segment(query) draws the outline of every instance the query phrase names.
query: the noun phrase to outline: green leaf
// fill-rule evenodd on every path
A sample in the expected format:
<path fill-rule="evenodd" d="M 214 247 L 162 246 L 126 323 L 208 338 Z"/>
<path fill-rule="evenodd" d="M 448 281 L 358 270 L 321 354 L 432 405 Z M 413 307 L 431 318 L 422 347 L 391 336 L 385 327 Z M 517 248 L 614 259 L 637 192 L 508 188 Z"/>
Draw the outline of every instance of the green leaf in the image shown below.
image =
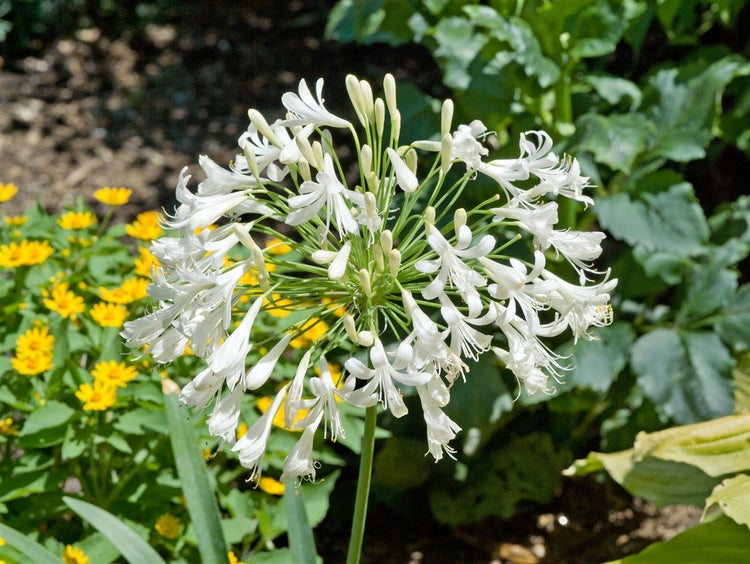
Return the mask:
<path fill-rule="evenodd" d="M 114 515 L 103 509 L 84 501 L 65 496 L 63 500 L 71 509 L 106 537 L 121 553 L 124 558 L 132 564 L 152 563 L 161 564 L 165 562 L 155 550 L 148 545 L 141 537 Z"/>
<path fill-rule="evenodd" d="M 637 11 L 627 9 L 627 3 L 599 0 L 580 11 L 566 23 L 565 29 L 570 37 L 570 43 L 569 54 L 575 59 L 594 57 L 600 57 L 612 53 L 628 27 L 630 19 L 637 15 Z"/>
<path fill-rule="evenodd" d="M 317 553 L 312 530 L 308 521 L 301 490 L 299 487 L 294 487 L 286 486 L 284 494 L 284 500 L 287 514 L 289 546 L 292 553 L 293 561 L 303 564 L 315 564 Z"/>
<path fill-rule="evenodd" d="M 114 428 L 123 433 L 130 435 L 142 435 L 152 431 L 162 434 L 167 434 L 168 430 L 168 424 L 164 412 L 156 409 L 145 407 L 137 407 L 120 416 L 114 424 Z"/>
<path fill-rule="evenodd" d="M 510 412 L 513 408 L 513 396 L 505 385 L 501 373 L 501 369 L 485 356 L 470 366 L 470 374 L 467 378 L 467 382 L 455 385 L 451 391 L 451 401 L 445 409 L 446 414 L 462 427 L 466 429 L 474 427 L 481 429 L 498 422 L 503 413 Z"/>
<path fill-rule="evenodd" d="M 626 98 L 630 100 L 630 108 L 634 110 L 640 106 L 643 96 L 641 91 L 636 84 L 628 80 L 618 77 L 596 74 L 588 74 L 581 79 L 591 85 L 599 96 L 612 106 L 617 105 Z"/>
<path fill-rule="evenodd" d="M 654 126 L 644 115 L 638 113 L 624 114 L 617 114 L 606 116 L 592 113 L 588 113 L 580 117 L 577 121 L 577 135 L 580 139 L 577 145 L 580 150 L 591 151 L 597 162 L 605 164 L 614 170 L 630 173 L 637 157 L 645 150 L 647 139 Z"/>
<path fill-rule="evenodd" d="M 740 350 L 746 350 L 750 348 L 750 284 L 746 284 L 741 286 L 725 310 L 721 314 L 716 329 L 721 338 L 733 347 Z"/>
<path fill-rule="evenodd" d="M 12 528 L 4 524 L 0 523 L 0 538 L 4 538 L 5 542 L 14 547 L 28 557 L 30 562 L 37 564 L 61 564 L 62 560 L 38 543 Z"/>
<path fill-rule="evenodd" d="M 658 98 L 650 113 L 658 132 L 649 142 L 650 156 L 659 156 L 680 162 L 684 162 L 705 157 L 705 148 L 713 136 L 713 127 L 717 108 L 721 108 L 717 100 L 728 83 L 743 70 L 743 60 L 738 57 L 726 57 L 711 64 L 698 74 L 686 79 L 680 76 L 680 70 L 675 68 L 664 69 L 656 73 L 650 82 L 650 87 Z"/>
<path fill-rule="evenodd" d="M 374 463 L 374 474 L 377 482 L 394 489 L 405 490 L 417 487 L 425 483 L 429 478 L 434 464 L 424 456 L 425 446 L 424 441 L 413 438 L 394 436 L 389 439 L 377 453 Z"/>
<path fill-rule="evenodd" d="M 691 269 L 687 277 L 679 309 L 676 314 L 676 322 L 681 325 L 700 320 L 717 311 L 727 309 L 737 287 L 737 273 L 718 266 L 706 266 L 700 267 L 696 266 Z"/>
<path fill-rule="evenodd" d="M 203 563 L 228 563 L 226 544 L 223 537 L 217 503 L 213 491 L 203 456 L 191 424 L 185 417 L 186 410 L 182 409 L 175 394 L 164 394 L 164 404 L 170 431 L 170 437 L 175 463 L 190 516 L 198 538 L 198 547 Z"/>
<path fill-rule="evenodd" d="M 750 527 L 750 475 L 745 474 L 742 474 L 723 480 L 706 500 L 706 511 L 714 505 L 718 505 L 725 514 L 739 524 Z M 746 456 L 748 449 L 746 449 Z"/>
<path fill-rule="evenodd" d="M 50 400 L 42 406 L 30 413 L 19 433 L 19 444 L 24 448 L 37 448 L 49 446 L 63 442 L 66 432 L 67 424 L 76 412 L 66 404 L 55 400 Z"/>
<path fill-rule="evenodd" d="M 687 182 L 671 186 L 668 190 L 654 194 L 648 193 L 642 194 L 640 199 L 633 199 L 628 194 L 620 193 L 598 201 L 595 211 L 601 225 L 616 238 L 624 241 L 634 247 L 640 247 L 647 251 L 665 251 L 680 257 L 687 257 L 702 253 L 709 234 L 706 220 L 702 210 L 695 198 L 692 188 Z"/>
<path fill-rule="evenodd" d="M 646 394 L 662 413 L 681 424 L 691 423 L 732 414 L 733 400 L 730 381 L 733 361 L 717 334 L 705 332 L 678 332 L 668 329 L 657 329 L 642 336 L 634 344 L 631 354 L 631 364 L 637 375 L 638 382 Z"/>
<path fill-rule="evenodd" d="M 639 553 L 610 563 L 611 564 L 658 564 L 673 563 L 688 564 L 727 563 L 738 564 L 750 562 L 748 555 L 748 546 L 750 546 L 750 531 L 745 527 L 726 517 L 721 517 L 712 521 L 701 524 L 686 530 L 667 541 L 654 543 Z"/>
<path fill-rule="evenodd" d="M 467 70 L 489 39 L 483 34 L 475 33 L 473 25 L 468 20 L 458 17 L 443 18 L 433 30 L 433 34 L 438 46 L 434 52 L 434 56 L 443 62 L 443 81 L 448 87 L 464 90 L 468 88 L 472 80 L 471 73 Z"/>
<path fill-rule="evenodd" d="M 590 452 L 586 459 L 579 460 L 562 472 L 566 476 L 580 476 L 599 471 L 604 470 L 633 496 L 641 497 L 661 507 L 673 504 L 686 504 L 700 507 L 717 483 L 718 479 L 707 475 L 698 468 L 689 464 L 676 462 L 651 457 L 639 458 L 632 449 L 613 453 Z"/>
<path fill-rule="evenodd" d="M 635 334 L 629 323 L 619 322 L 606 327 L 599 328 L 593 333 L 596 338 L 592 340 L 581 340 L 574 346 L 571 342 L 558 352 L 564 356 L 570 356 L 568 363 L 572 366 L 571 370 L 565 373 L 565 383 L 557 387 L 559 391 L 574 388 L 580 388 L 584 387 L 602 393 L 607 391 L 627 363 L 630 348 L 635 338 Z"/>

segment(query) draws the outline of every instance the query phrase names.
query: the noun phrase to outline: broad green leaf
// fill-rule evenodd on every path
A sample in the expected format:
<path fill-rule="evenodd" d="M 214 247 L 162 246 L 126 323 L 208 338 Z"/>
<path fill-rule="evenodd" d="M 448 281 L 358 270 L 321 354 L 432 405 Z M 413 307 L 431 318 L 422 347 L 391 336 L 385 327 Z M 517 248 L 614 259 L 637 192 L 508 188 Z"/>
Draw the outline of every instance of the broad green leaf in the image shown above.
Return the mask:
<path fill-rule="evenodd" d="M 706 266 L 700 267 L 696 266 L 688 273 L 679 309 L 676 314 L 676 322 L 682 326 L 694 321 L 698 321 L 715 312 L 727 309 L 737 287 L 737 273 L 717 266 Z"/>
<path fill-rule="evenodd" d="M 586 459 L 579 460 L 562 472 L 566 476 L 580 476 L 599 471 L 604 470 L 618 483 L 634 496 L 642 497 L 661 507 L 673 504 L 687 504 L 699 507 L 703 506 L 704 501 L 718 482 L 717 478 L 711 477 L 692 465 L 650 457 L 640 458 L 635 454 L 633 449 L 612 453 L 591 452 Z"/>
<path fill-rule="evenodd" d="M 105 510 L 87 502 L 66 496 L 62 499 L 71 509 L 106 537 L 121 553 L 124 558 L 132 564 L 142 564 L 147 563 L 161 564 L 165 562 L 155 550 L 148 545 L 143 539 L 117 517 Z"/>
<path fill-rule="evenodd" d="M 0 538 L 4 538 L 5 542 L 14 547 L 28 557 L 30 562 L 34 562 L 34 564 L 61 564 L 62 560 L 57 556 L 53 554 L 41 545 L 14 529 L 4 524 L 0 523 Z"/>
<path fill-rule="evenodd" d="M 313 533 L 309 523 L 301 490 L 299 487 L 285 487 L 284 500 L 287 514 L 289 546 L 293 557 L 294 562 L 298 562 L 301 564 L 315 564 L 317 551 L 316 551 Z"/>
<path fill-rule="evenodd" d="M 74 409 L 63 403 L 55 400 L 51 400 L 30 413 L 19 433 L 19 444 L 24 448 L 36 448 L 50 446 L 62 442 L 65 436 L 67 424 L 75 413 Z"/>
<path fill-rule="evenodd" d="M 643 194 L 640 199 L 632 199 L 629 195 L 621 193 L 598 201 L 595 212 L 603 228 L 607 229 L 616 238 L 622 240 L 634 247 L 641 247 L 647 251 L 667 251 L 681 257 L 691 256 L 702 252 L 709 235 L 707 223 L 701 207 L 696 201 L 691 185 L 683 183 L 672 186 L 666 191 L 655 194 Z"/>
<path fill-rule="evenodd" d="M 716 325 L 716 330 L 723 340 L 735 348 L 742 350 L 746 350 L 750 348 L 750 284 L 746 284 L 741 286 L 726 309 L 722 312 Z"/>
<path fill-rule="evenodd" d="M 628 27 L 630 19 L 638 15 L 637 11 L 627 9 L 629 3 L 599 0 L 580 11 L 566 23 L 565 30 L 569 35 L 569 50 L 570 56 L 576 59 L 595 57 L 600 57 L 612 53 Z"/>
<path fill-rule="evenodd" d="M 750 544 L 750 530 L 726 517 L 720 517 L 712 521 L 704 523 L 688 529 L 665 542 L 654 543 L 638 554 L 615 561 L 608 564 L 665 564 L 669 563 L 692 564 L 723 563 L 741 564 L 750 562 L 748 551 Z"/>
<path fill-rule="evenodd" d="M 142 435 L 154 431 L 160 434 L 167 434 L 168 430 L 168 425 L 164 412 L 156 409 L 145 407 L 137 407 L 128 411 L 119 417 L 114 424 L 114 428 L 123 433 L 130 435 Z"/>
<path fill-rule="evenodd" d="M 477 56 L 488 40 L 487 36 L 475 32 L 474 27 L 468 20 L 458 17 L 443 18 L 433 30 L 433 36 L 438 46 L 434 52 L 435 57 L 442 61 L 443 71 L 443 81 L 447 86 L 461 90 L 467 89 L 471 83 L 472 77 L 468 70 L 471 63 Z"/>
<path fill-rule="evenodd" d="M 203 456 L 191 424 L 185 417 L 187 410 L 182 408 L 175 394 L 164 394 L 164 404 L 170 431 L 170 439 L 176 467 L 189 513 L 198 538 L 198 548 L 203 562 L 227 564 L 228 560 L 226 544 L 224 540 L 216 501 Z"/>
<path fill-rule="evenodd" d="M 591 113 L 586 113 L 577 120 L 577 134 L 580 138 L 578 149 L 592 152 L 597 162 L 605 164 L 615 170 L 630 173 L 636 159 L 645 149 L 647 139 L 654 125 L 644 116 L 638 113 L 624 114 L 616 114 L 607 116 Z"/>
<path fill-rule="evenodd" d="M 631 364 L 637 376 L 637 381 L 646 394 L 662 413 L 680 424 L 686 424 L 732 414 L 733 406 L 731 381 L 732 358 L 716 334 L 705 332 L 677 332 L 670 329 L 657 329 L 640 337 L 635 343 L 631 352 Z"/>
<path fill-rule="evenodd" d="M 607 391 L 627 363 L 630 347 L 635 338 L 635 334 L 629 323 L 619 322 L 606 327 L 599 328 L 592 333 L 597 337 L 593 340 L 581 340 L 575 345 L 570 343 L 557 352 L 565 356 L 569 356 L 568 363 L 572 366 L 571 370 L 565 373 L 565 384 L 559 386 L 559 390 L 584 387 L 602 393 Z"/>
<path fill-rule="evenodd" d="M 635 83 L 619 77 L 595 74 L 588 74 L 581 79 L 592 86 L 597 94 L 608 103 L 613 106 L 618 104 L 625 99 L 629 99 L 631 109 L 639 108 L 643 94 Z"/>
<path fill-rule="evenodd" d="M 680 78 L 679 69 L 673 68 L 664 69 L 656 73 L 650 82 L 650 87 L 658 98 L 657 104 L 652 107 L 651 116 L 657 128 L 657 133 L 649 142 L 650 154 L 681 162 L 702 158 L 705 154 L 705 149 L 713 135 L 712 129 L 716 111 L 718 98 L 726 86 L 743 68 L 743 61 L 738 57 L 726 57 L 711 64 L 702 72 L 687 79 Z"/>
<path fill-rule="evenodd" d="M 294 561 L 292 552 L 287 547 L 275 549 L 270 552 L 263 552 L 254 554 L 250 557 L 253 564 L 288 564 Z"/>
<path fill-rule="evenodd" d="M 451 391 L 451 401 L 445 409 L 446 414 L 462 427 L 466 429 L 474 427 L 481 429 L 498 422 L 503 414 L 511 411 L 513 407 L 513 396 L 506 386 L 502 378 L 501 369 L 484 355 L 477 363 L 470 365 L 470 372 L 466 383 L 454 386 Z"/>
<path fill-rule="evenodd" d="M 708 510 L 714 505 L 718 505 L 725 514 L 739 524 L 750 527 L 750 475 L 746 474 L 742 474 L 723 480 L 706 500 L 706 510 Z M 750 450 L 746 449 L 746 455 Z"/>
<path fill-rule="evenodd" d="M 732 473 L 750 470 L 750 414 L 730 416 L 694 424 L 675 427 L 652 433 L 641 433 L 637 436 L 634 446 L 636 458 L 648 456 L 678 462 L 683 462 L 697 467 L 710 476 L 716 477 Z"/>

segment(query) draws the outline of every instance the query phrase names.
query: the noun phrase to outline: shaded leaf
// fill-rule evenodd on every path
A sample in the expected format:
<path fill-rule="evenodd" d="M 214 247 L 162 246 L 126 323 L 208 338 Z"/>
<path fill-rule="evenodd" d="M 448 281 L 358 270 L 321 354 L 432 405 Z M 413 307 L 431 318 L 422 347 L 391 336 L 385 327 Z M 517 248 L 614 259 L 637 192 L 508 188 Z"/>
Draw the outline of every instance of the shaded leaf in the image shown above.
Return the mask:
<path fill-rule="evenodd" d="M 284 494 L 284 500 L 287 514 L 288 528 L 289 547 L 292 553 L 294 562 L 298 562 L 302 564 L 314 564 L 316 561 L 316 549 L 312 530 L 308 521 L 305 506 L 300 488 L 290 487 L 286 487 Z"/>
<path fill-rule="evenodd" d="M 687 276 L 681 303 L 676 314 L 676 322 L 681 325 L 700 320 L 717 311 L 727 309 L 737 287 L 738 273 L 716 266 L 693 267 Z"/>
<path fill-rule="evenodd" d="M 38 564 L 61 564 L 62 560 L 42 546 L 21 533 L 10 527 L 0 523 L 0 538 L 4 538 L 5 542 L 17 549 L 30 559 L 29 561 Z"/>
<path fill-rule="evenodd" d="M 60 443 L 64 440 L 67 424 L 76 412 L 66 404 L 52 399 L 30 413 L 19 433 L 19 444 L 24 448 L 38 448 Z"/>
<path fill-rule="evenodd" d="M 661 412 L 678 423 L 685 424 L 728 415 L 734 410 L 730 379 L 733 360 L 717 335 L 706 332 L 678 332 L 668 329 L 657 329 L 642 336 L 635 343 L 631 352 L 631 364 L 637 375 L 638 382 L 646 394 Z"/>
<path fill-rule="evenodd" d="M 746 350 L 750 348 L 750 284 L 746 284 L 740 287 L 725 310 L 721 312 L 718 322 L 715 327 L 722 339 L 733 347 L 740 350 Z"/>

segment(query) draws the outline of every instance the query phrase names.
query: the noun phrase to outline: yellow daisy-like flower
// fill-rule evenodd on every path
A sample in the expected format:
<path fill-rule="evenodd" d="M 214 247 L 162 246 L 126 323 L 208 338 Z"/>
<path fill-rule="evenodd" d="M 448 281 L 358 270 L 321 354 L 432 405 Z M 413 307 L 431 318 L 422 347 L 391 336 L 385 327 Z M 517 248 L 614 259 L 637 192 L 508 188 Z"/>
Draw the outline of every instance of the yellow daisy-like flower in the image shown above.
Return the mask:
<path fill-rule="evenodd" d="M 40 374 L 52 368 L 53 368 L 53 355 L 49 353 L 40 353 L 32 356 L 22 357 L 15 356 L 11 358 L 11 363 L 14 370 L 20 374 L 31 376 Z"/>
<path fill-rule="evenodd" d="M 100 286 L 98 293 L 100 298 L 110 303 L 123 304 L 128 304 L 143 299 L 147 297 L 147 288 L 150 282 L 148 278 L 132 277 L 123 281 L 122 286 L 109 290 Z"/>
<path fill-rule="evenodd" d="M 276 413 L 273 419 L 272 424 L 277 427 L 295 432 L 303 430 L 301 429 L 295 429 L 285 426 L 285 416 L 284 412 L 285 400 L 283 400 L 279 409 Z M 266 396 L 256 400 L 255 404 L 259 411 L 263 414 L 272 406 L 273 398 Z M 308 416 L 309 410 L 305 409 L 298 409 L 296 417 L 292 425 Z"/>
<path fill-rule="evenodd" d="M 126 225 L 126 233 L 131 237 L 144 240 L 152 240 L 160 237 L 163 232 L 161 225 L 161 214 L 155 210 L 139 213 L 133 223 Z"/>
<path fill-rule="evenodd" d="M 18 190 L 14 183 L 10 183 L 4 184 L 0 182 L 0 203 L 8 201 L 16 194 Z"/>
<path fill-rule="evenodd" d="M 78 296 L 68 289 L 68 282 L 55 284 L 51 292 L 44 292 L 47 297 L 43 300 L 44 304 L 49 310 L 58 312 L 64 318 L 76 319 L 77 315 L 85 310 L 85 304 L 83 298 Z"/>
<path fill-rule="evenodd" d="M 229 550 L 227 554 L 228 558 L 229 564 L 244 564 L 244 561 L 240 561 L 233 551 Z"/>
<path fill-rule="evenodd" d="M 75 394 L 78 399 L 82 401 L 84 410 L 103 411 L 116 404 L 116 387 L 109 383 L 101 380 L 95 380 L 93 384 L 82 384 Z"/>
<path fill-rule="evenodd" d="M 283 298 L 278 294 L 272 294 L 271 299 L 265 302 L 270 305 L 266 311 L 275 317 L 282 318 L 288 316 L 293 310 L 293 302 L 287 298 Z"/>
<path fill-rule="evenodd" d="M 237 427 L 236 434 L 237 439 L 239 439 L 247 433 L 248 429 L 249 429 L 247 424 L 243 421 L 241 421 L 238 425 Z"/>
<path fill-rule="evenodd" d="M 285 485 L 279 481 L 271 477 L 262 476 L 258 482 L 258 487 L 263 491 L 271 495 L 279 496 L 284 494 L 285 490 Z"/>
<path fill-rule="evenodd" d="M 62 559 L 65 564 L 89 564 L 89 559 L 86 555 L 80 548 L 74 547 L 71 545 L 67 545 L 63 552 Z"/>
<path fill-rule="evenodd" d="M 16 342 L 16 356 L 20 358 L 27 358 L 39 355 L 45 353 L 49 354 L 52 353 L 55 339 L 53 335 L 50 335 L 46 326 L 31 328 L 19 336 Z"/>
<path fill-rule="evenodd" d="M 61 228 L 73 230 L 85 229 L 92 225 L 96 222 L 96 217 L 91 211 L 78 212 L 74 211 L 70 211 L 65 213 L 58 219 L 57 223 Z"/>
<path fill-rule="evenodd" d="M 48 241 L 33 241 L 23 240 L 18 243 L 12 242 L 7 245 L 0 246 L 0 266 L 8 268 L 12 268 L 20 266 L 40 264 L 44 262 L 49 256 L 53 254 L 54 250 Z"/>
<path fill-rule="evenodd" d="M 16 429 L 14 418 L 9 417 L 0 420 L 0 435 L 7 436 L 16 436 L 20 433 L 17 427 Z M 0 546 L 4 543 L 0 542 Z"/>
<path fill-rule="evenodd" d="M 19 216 L 7 216 L 3 219 L 8 226 L 17 227 L 23 225 L 28 221 L 28 217 L 21 215 Z"/>
<path fill-rule="evenodd" d="M 139 247 L 139 257 L 135 259 L 134 263 L 135 265 L 135 273 L 140 276 L 146 278 L 150 278 L 151 276 L 152 267 L 157 267 L 161 266 L 157 258 L 152 254 L 148 248 L 144 247 Z"/>
<path fill-rule="evenodd" d="M 327 334 L 329 327 L 327 323 L 319 318 L 313 317 L 306 323 L 299 335 L 290 341 L 290 347 L 297 349 L 304 348 L 310 344 L 314 343 Z"/>
<path fill-rule="evenodd" d="M 285 243 L 278 237 L 274 237 L 265 243 L 265 247 L 270 255 L 281 255 L 290 253 L 293 249 L 289 244 Z"/>
<path fill-rule="evenodd" d="M 167 513 L 161 515 L 158 519 L 154 527 L 160 535 L 168 539 L 174 539 L 179 538 L 181 526 L 179 520 L 172 514 Z"/>
<path fill-rule="evenodd" d="M 137 371 L 134 367 L 112 360 L 114 361 L 105 361 L 97 363 L 92 371 L 95 381 L 100 381 L 118 387 L 124 387 L 138 375 Z"/>
<path fill-rule="evenodd" d="M 91 317 L 102 327 L 122 327 L 126 318 L 128 317 L 129 313 L 128 309 L 122 305 L 113 303 L 101 302 L 96 304 L 91 308 L 90 313 Z"/>
<path fill-rule="evenodd" d="M 93 196 L 97 200 L 105 204 L 112 206 L 122 206 L 128 202 L 132 194 L 132 190 L 124 187 L 103 187 L 94 192 Z"/>

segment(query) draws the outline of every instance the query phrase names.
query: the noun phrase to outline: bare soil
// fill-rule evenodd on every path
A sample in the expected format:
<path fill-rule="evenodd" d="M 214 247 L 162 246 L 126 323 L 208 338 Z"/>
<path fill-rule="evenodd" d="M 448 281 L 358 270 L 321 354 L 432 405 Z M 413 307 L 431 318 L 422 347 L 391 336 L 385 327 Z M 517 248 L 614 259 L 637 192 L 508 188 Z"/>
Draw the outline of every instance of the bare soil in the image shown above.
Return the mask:
<path fill-rule="evenodd" d="M 303 2 L 252 2 L 255 7 L 223 14 L 220 3 L 210 2 L 205 11 L 188 21 L 146 28 L 142 33 L 109 38 L 96 28 L 83 30 L 73 37 L 58 38 L 33 55 L 13 60 L 0 60 L 0 182 L 17 184 L 21 193 L 3 206 L 10 213 L 20 213 L 36 198 L 50 211 L 57 211 L 81 197 L 94 204 L 91 194 L 102 186 L 126 186 L 135 191 L 131 203 L 119 212 L 126 219 L 145 209 L 171 208 L 173 191 L 179 171 L 186 165 L 200 178 L 196 156 L 203 153 L 224 164 L 236 154 L 235 141 L 247 123 L 246 109 L 254 107 L 272 118 L 279 110 L 280 94 L 295 87 L 300 78 L 326 77 L 329 106 L 335 108 L 344 97 L 343 78 L 349 71 L 378 83 L 387 71 L 435 95 L 440 95 L 440 74 L 426 53 L 417 48 L 344 47 L 321 40 L 326 16 Z M 661 511 L 626 494 L 616 486 L 585 480 L 568 480 L 554 504 L 508 522 L 491 521 L 453 531 L 434 522 L 425 506 L 423 519 L 412 520 L 375 506 L 369 522 L 364 562 L 385 563 L 502 562 L 524 564 L 539 562 L 570 563 L 602 562 L 638 551 L 653 541 L 665 539 L 697 521 L 698 509 L 681 507 Z M 332 519 L 319 529 L 318 547 L 326 562 L 341 562 L 345 557 L 348 524 Z"/>

